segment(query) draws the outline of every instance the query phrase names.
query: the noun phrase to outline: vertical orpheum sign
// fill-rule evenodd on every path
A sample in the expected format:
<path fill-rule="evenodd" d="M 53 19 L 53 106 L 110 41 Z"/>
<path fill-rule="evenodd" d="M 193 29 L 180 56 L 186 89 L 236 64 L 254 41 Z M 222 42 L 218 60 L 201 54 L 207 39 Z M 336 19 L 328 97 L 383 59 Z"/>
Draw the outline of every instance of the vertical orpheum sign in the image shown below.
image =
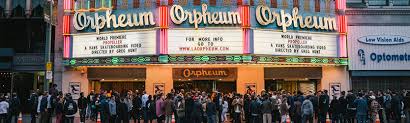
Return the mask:
<path fill-rule="evenodd" d="M 335 9 L 337 14 L 337 18 L 339 29 L 340 36 L 339 39 L 339 57 L 347 57 L 347 43 L 346 39 L 347 27 L 347 20 L 345 14 L 346 4 L 346 0 L 336 0 L 336 5 Z"/>
<path fill-rule="evenodd" d="M 70 56 L 70 37 L 69 32 L 70 34 L 70 13 L 72 9 L 72 0 L 64 0 L 63 5 L 64 12 L 63 21 L 63 42 L 64 48 L 63 57 L 65 58 L 69 58 Z"/>
<path fill-rule="evenodd" d="M 164 3 L 170 2 L 169 3 L 169 4 L 173 3 L 169 1 L 173 1 L 171 0 L 166 1 L 162 0 L 158 0 L 157 3 L 159 5 L 158 9 L 159 15 L 159 28 L 160 26 L 159 33 L 159 53 L 162 54 L 167 54 L 168 52 L 168 40 L 167 42 L 168 34 L 169 20 L 168 17 L 169 13 L 168 9 L 167 4 Z"/>

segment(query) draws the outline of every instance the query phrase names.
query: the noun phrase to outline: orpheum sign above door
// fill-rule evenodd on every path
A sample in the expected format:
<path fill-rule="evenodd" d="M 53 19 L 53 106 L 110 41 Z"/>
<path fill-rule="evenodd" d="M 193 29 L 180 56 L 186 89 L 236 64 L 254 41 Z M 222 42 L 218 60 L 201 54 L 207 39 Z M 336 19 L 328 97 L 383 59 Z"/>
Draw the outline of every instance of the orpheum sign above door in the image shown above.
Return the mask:
<path fill-rule="evenodd" d="M 188 80 L 231 80 L 235 80 L 237 77 L 237 69 L 235 68 L 174 68 L 173 71 L 173 79 Z"/>

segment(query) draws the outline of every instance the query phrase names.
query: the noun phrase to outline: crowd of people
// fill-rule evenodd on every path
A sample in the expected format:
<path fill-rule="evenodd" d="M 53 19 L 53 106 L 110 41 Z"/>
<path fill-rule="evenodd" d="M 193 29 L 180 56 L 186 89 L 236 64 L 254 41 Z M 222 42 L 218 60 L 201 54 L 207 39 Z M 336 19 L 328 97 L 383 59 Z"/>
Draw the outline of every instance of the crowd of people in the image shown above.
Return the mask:
<path fill-rule="evenodd" d="M 179 90 L 171 90 L 171 92 L 166 94 L 160 92 L 150 95 L 143 91 L 129 91 L 120 93 L 115 91 L 102 91 L 98 93 L 91 91 L 86 97 L 82 92 L 77 100 L 69 93 L 65 94 L 55 89 L 51 89 L 47 92 L 33 91 L 29 99 L 31 110 L 31 122 L 50 123 L 52 118 L 50 117 L 54 117 L 56 123 L 73 123 L 77 113 L 79 113 L 81 122 L 88 120 L 96 121 L 98 116 L 102 123 L 117 123 L 138 122 L 151 123 L 155 121 L 158 123 L 169 123 L 173 122 L 180 123 L 217 123 L 226 122 L 239 123 L 243 122 L 250 123 L 286 123 L 288 119 L 293 123 L 326 123 L 327 118 L 336 123 L 375 123 L 377 116 L 382 123 L 401 123 L 401 121 L 410 122 L 409 118 L 410 108 L 410 94 L 406 91 L 356 91 L 341 92 L 339 96 L 332 95 L 328 95 L 327 90 L 306 93 L 298 92 L 292 93 L 284 91 L 263 91 L 258 94 L 252 91 L 249 91 L 243 95 L 234 92 L 228 93 L 214 92 L 210 93 L 197 91 L 197 89 L 186 92 L 183 89 Z M 20 102 L 15 93 L 11 95 L 0 95 L 0 122 L 17 122 Z"/>

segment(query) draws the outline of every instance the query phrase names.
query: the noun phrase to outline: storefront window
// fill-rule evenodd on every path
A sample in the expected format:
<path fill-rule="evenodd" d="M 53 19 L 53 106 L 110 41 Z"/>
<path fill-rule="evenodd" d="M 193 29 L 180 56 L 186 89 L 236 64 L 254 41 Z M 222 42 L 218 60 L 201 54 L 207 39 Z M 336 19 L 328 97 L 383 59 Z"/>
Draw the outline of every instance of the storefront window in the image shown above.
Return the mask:
<path fill-rule="evenodd" d="M 265 80 L 265 90 L 270 91 L 285 91 L 293 93 L 294 92 L 301 91 L 301 92 L 306 94 L 311 91 L 312 92 L 316 92 L 317 80 L 286 80 L 280 79 L 282 80 Z"/>
<path fill-rule="evenodd" d="M 410 4 L 410 0 L 393 0 L 392 3 L 393 1 L 393 6 L 409 6 Z"/>
<path fill-rule="evenodd" d="M 369 6 L 387 6 L 388 4 L 388 0 L 369 0 L 368 2 Z"/>
<path fill-rule="evenodd" d="M 409 90 L 410 88 L 410 86 L 408 86 L 408 82 L 410 81 L 410 77 L 352 77 L 352 89 L 355 90 L 388 90 L 386 89 L 395 90 L 400 90 L 405 89 Z"/>

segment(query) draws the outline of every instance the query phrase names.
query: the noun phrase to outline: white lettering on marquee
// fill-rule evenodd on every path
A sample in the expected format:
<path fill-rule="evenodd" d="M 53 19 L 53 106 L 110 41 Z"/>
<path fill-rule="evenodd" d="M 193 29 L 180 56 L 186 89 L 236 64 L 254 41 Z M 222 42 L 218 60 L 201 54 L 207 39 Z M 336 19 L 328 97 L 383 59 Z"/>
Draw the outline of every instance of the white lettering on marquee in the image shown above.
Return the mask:
<path fill-rule="evenodd" d="M 113 28 L 124 27 L 130 27 L 147 26 L 151 26 L 155 25 L 154 17 L 152 12 L 133 13 L 123 14 L 119 14 L 118 19 L 116 15 L 113 15 L 111 10 L 107 10 L 105 16 L 95 13 L 94 17 L 90 16 L 88 16 L 83 12 L 77 12 L 74 14 L 73 23 L 75 29 L 78 30 L 82 30 L 90 26 L 91 26 L 91 29 L 95 29 L 98 35 L 100 31 L 100 30 L 104 28 L 105 26 L 110 29 L 112 25 Z"/>
<path fill-rule="evenodd" d="M 302 15 L 298 15 L 298 8 L 293 8 L 292 12 L 292 16 L 290 13 L 285 13 L 285 11 L 280 9 L 280 13 L 276 13 L 275 11 L 271 11 L 269 7 L 261 5 L 256 7 L 256 18 L 259 24 L 263 25 L 267 25 L 272 24 L 276 21 L 277 26 L 281 26 L 284 33 L 285 32 L 287 31 L 287 27 L 289 27 L 293 24 L 294 27 L 307 28 L 313 28 L 317 29 L 333 31 L 333 30 L 337 30 L 336 19 L 335 17 L 327 17 L 307 16 L 303 17 Z"/>

